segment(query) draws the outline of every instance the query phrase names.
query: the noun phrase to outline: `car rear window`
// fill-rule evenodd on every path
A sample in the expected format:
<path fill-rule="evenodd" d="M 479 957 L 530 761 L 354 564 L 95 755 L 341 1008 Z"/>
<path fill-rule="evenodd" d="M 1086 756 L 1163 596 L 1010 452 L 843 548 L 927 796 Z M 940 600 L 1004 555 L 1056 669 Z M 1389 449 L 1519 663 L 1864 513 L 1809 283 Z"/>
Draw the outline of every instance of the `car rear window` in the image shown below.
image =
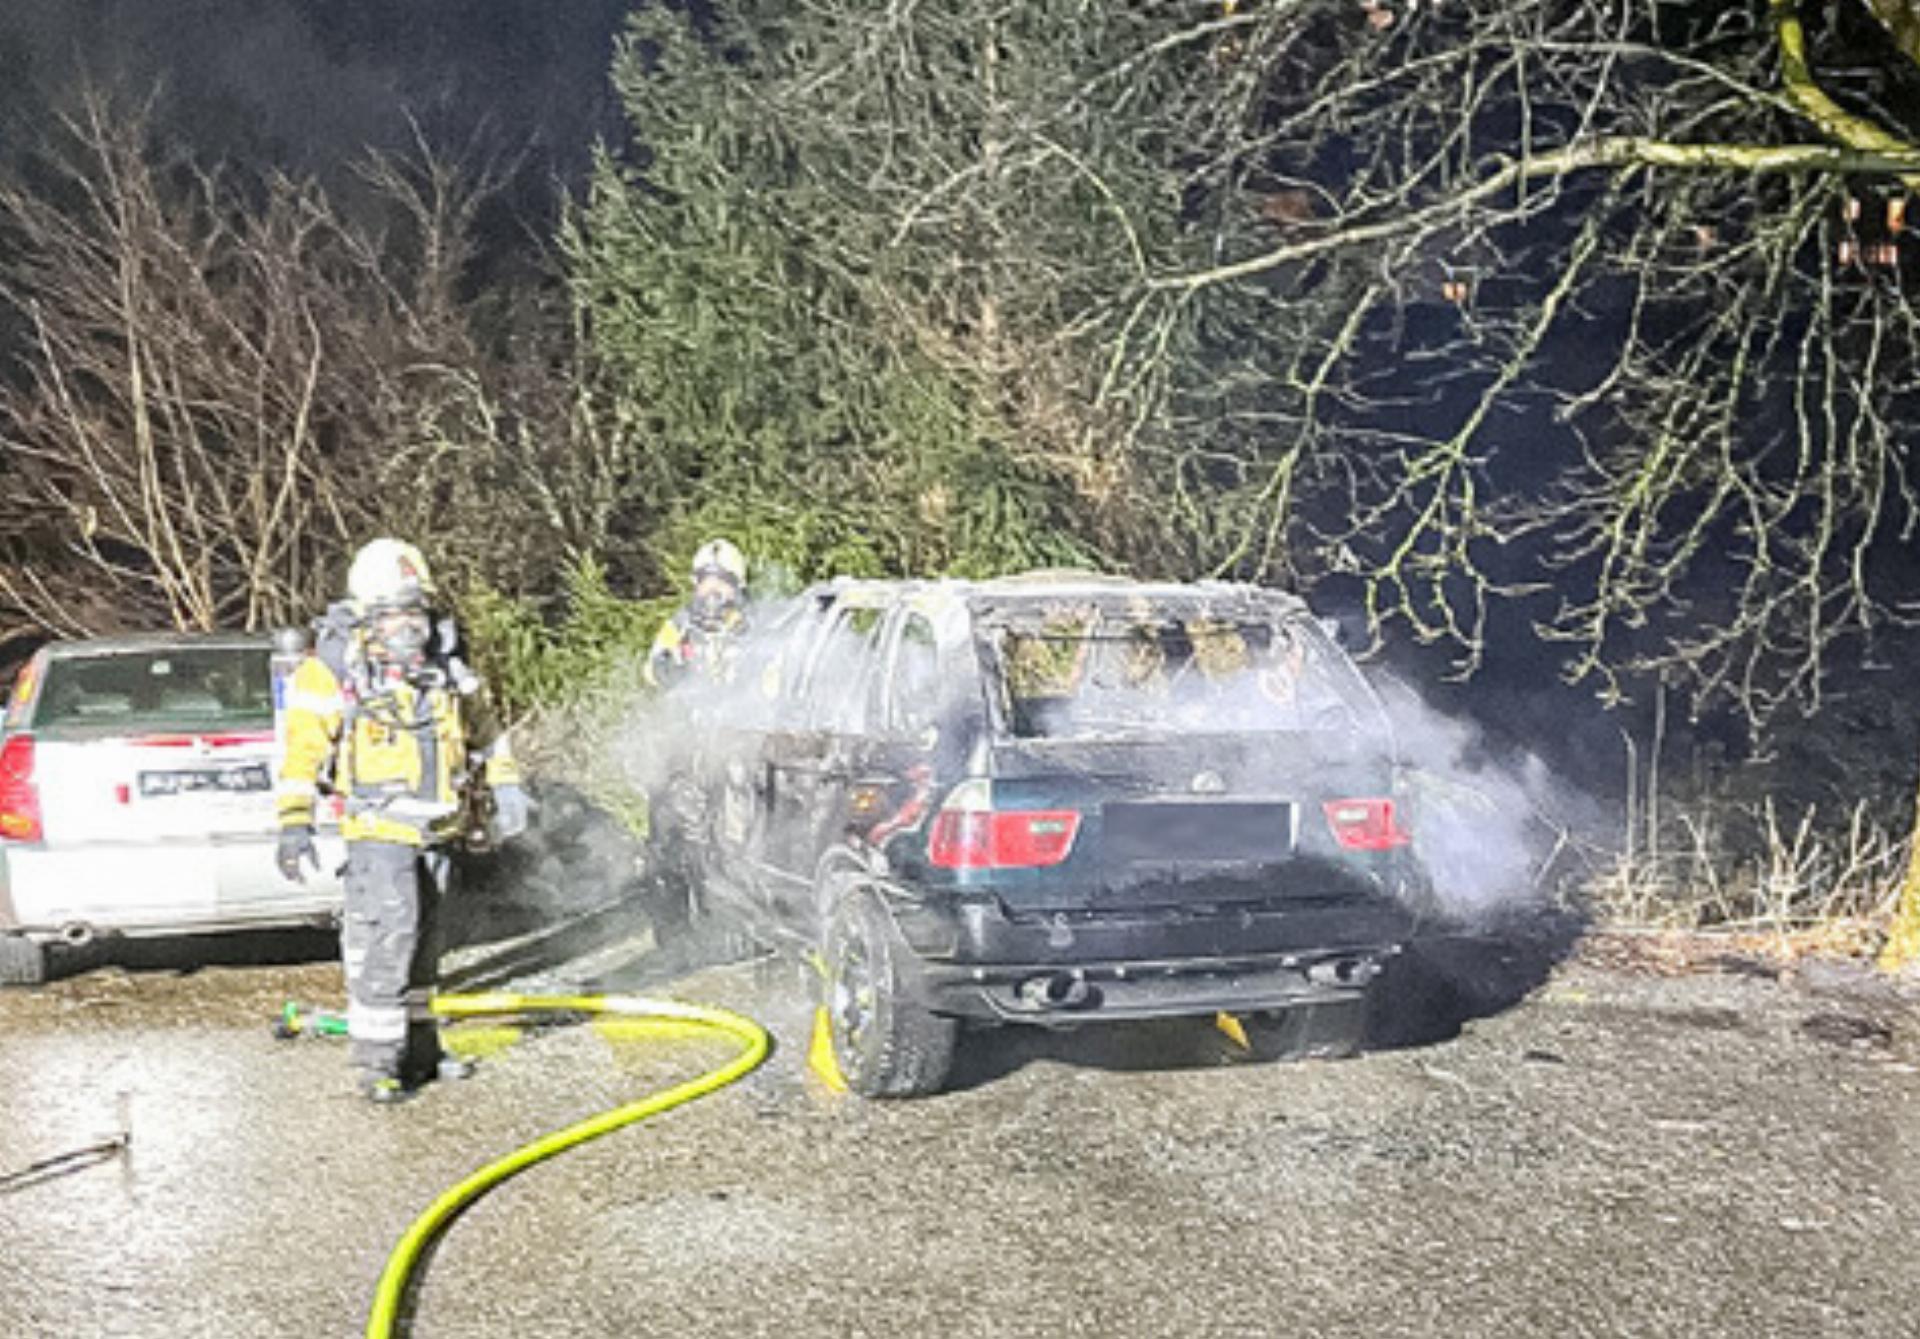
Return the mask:
<path fill-rule="evenodd" d="M 1074 738 L 1176 731 L 1259 731 L 1352 730 L 1374 724 L 1371 698 L 1342 653 L 1304 619 L 1270 621 L 1214 618 L 1203 612 L 1139 612 L 1122 615 L 1096 608 L 1059 608 L 1002 623 L 988 632 L 1006 729 L 1016 738 Z"/>
<path fill-rule="evenodd" d="M 173 728 L 177 729 L 263 727 L 273 722 L 268 651 L 254 647 L 195 647 L 55 658 L 49 662 L 34 714 L 35 729 L 59 726 L 107 726 L 132 729 Z"/>

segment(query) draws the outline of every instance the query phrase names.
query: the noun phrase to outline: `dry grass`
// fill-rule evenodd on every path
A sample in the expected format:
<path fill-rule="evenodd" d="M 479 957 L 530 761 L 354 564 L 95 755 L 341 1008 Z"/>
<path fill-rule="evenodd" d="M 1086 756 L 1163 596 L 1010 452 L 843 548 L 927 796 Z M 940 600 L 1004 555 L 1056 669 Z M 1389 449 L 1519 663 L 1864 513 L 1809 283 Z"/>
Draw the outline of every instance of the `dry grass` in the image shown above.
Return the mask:
<path fill-rule="evenodd" d="M 1811 954 L 1868 956 L 1879 948 L 1896 905 L 1909 857 L 1909 835 L 1875 819 L 1863 802 L 1837 822 L 1824 820 L 1813 806 L 1790 818 L 1770 799 L 1748 810 L 1684 813 L 1663 826 L 1658 841 L 1616 856 L 1584 889 L 1602 935 L 1639 940 L 1639 955 L 1735 954 L 1780 963 Z"/>
<path fill-rule="evenodd" d="M 1823 925 L 1765 930 L 1648 928 L 1608 924 L 1595 929 L 1582 940 L 1577 956 L 1581 961 L 1611 969 L 1661 975 L 1684 975 L 1707 971 L 1731 971 L 1770 976 L 1783 975 L 1807 958 L 1872 958 L 1885 936 L 1885 920 L 1839 919 Z"/>

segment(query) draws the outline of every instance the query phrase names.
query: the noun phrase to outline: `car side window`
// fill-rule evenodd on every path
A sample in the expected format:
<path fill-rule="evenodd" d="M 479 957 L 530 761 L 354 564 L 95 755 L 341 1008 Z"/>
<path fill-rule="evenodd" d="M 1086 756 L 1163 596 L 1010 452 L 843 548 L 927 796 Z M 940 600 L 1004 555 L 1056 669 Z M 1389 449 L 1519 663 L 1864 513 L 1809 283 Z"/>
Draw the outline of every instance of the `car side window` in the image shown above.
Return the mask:
<path fill-rule="evenodd" d="M 809 599 L 766 629 L 766 635 L 774 648 L 760 678 L 759 686 L 766 699 L 776 704 L 774 708 L 781 720 L 793 720 L 804 703 L 808 682 L 806 673 L 818 640 L 822 635 L 831 612 L 831 603 Z"/>
<path fill-rule="evenodd" d="M 888 722 L 894 733 L 905 736 L 916 736 L 937 725 L 943 696 L 939 665 L 938 644 L 934 628 L 924 616 L 913 612 L 903 620 L 895 648 L 889 690 Z"/>
<path fill-rule="evenodd" d="M 865 728 L 869 720 L 868 704 L 872 695 L 886 609 L 869 605 L 844 605 L 836 611 L 813 658 L 805 694 L 807 722 L 814 729 L 836 732 L 857 732 Z"/>

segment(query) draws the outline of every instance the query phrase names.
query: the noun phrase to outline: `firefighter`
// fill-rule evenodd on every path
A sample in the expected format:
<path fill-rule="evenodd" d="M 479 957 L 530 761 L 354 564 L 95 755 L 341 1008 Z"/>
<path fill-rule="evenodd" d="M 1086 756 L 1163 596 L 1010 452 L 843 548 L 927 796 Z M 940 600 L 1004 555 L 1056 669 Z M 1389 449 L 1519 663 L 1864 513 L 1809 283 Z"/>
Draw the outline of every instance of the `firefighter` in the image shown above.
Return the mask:
<path fill-rule="evenodd" d="M 648 793 L 648 858 L 652 887 L 651 905 L 656 943 L 675 952 L 685 948 L 699 894 L 700 851 L 708 837 L 708 796 L 715 780 L 709 754 L 715 709 L 732 705 L 711 694 L 685 694 L 688 688 L 733 684 L 747 627 L 743 601 L 748 566 L 739 548 L 724 538 L 713 538 L 698 548 L 691 566 L 692 590 L 689 602 L 669 618 L 657 632 L 644 670 L 649 685 L 680 697 L 681 728 L 665 732 L 662 775 Z"/>
<path fill-rule="evenodd" d="M 363 1093 L 376 1103 L 398 1102 L 432 1077 L 457 1077 L 467 1068 L 443 1053 L 427 1000 L 438 964 L 438 905 L 449 888 L 451 842 L 465 835 L 477 779 L 491 792 L 492 838 L 501 842 L 524 832 L 530 811 L 506 736 L 485 702 L 478 677 L 457 657 L 452 620 L 434 617 L 432 576 L 418 548 L 396 539 L 378 539 L 358 551 L 348 575 L 349 600 L 335 604 L 318 623 L 318 643 L 293 672 L 283 716 L 284 753 L 276 792 L 280 829 L 277 862 L 283 877 L 303 882 L 305 864 L 319 864 L 312 836 L 316 803 L 323 783 L 345 800 L 341 829 L 347 845 L 342 952 L 348 990 L 350 1054 Z"/>
<path fill-rule="evenodd" d="M 746 561 L 739 548 L 725 538 L 715 538 L 702 545 L 693 559 L 691 572 L 693 585 L 690 601 L 666 621 L 656 635 L 646 665 L 646 680 L 655 688 L 668 688 L 696 676 L 716 683 L 731 679 L 738 646 L 746 630 L 744 596 L 747 573 Z"/>

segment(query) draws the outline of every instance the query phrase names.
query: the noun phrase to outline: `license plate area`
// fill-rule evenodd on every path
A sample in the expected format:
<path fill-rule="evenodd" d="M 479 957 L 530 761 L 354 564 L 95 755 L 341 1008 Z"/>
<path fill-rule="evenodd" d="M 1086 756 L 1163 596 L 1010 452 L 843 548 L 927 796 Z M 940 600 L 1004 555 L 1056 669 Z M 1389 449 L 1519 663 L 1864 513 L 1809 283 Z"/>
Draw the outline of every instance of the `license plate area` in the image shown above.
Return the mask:
<path fill-rule="evenodd" d="M 1148 865 L 1265 862 L 1290 858 L 1294 849 L 1294 805 L 1284 801 L 1163 801 L 1109 802 L 1102 807 L 1101 854 L 1107 863 L 1117 865 Z"/>
<path fill-rule="evenodd" d="M 184 795 L 213 796 L 248 794 L 269 791 L 272 787 L 270 768 L 264 763 L 238 763 L 230 765 L 141 771 L 137 776 L 138 792 L 142 798 L 153 799 Z"/>

